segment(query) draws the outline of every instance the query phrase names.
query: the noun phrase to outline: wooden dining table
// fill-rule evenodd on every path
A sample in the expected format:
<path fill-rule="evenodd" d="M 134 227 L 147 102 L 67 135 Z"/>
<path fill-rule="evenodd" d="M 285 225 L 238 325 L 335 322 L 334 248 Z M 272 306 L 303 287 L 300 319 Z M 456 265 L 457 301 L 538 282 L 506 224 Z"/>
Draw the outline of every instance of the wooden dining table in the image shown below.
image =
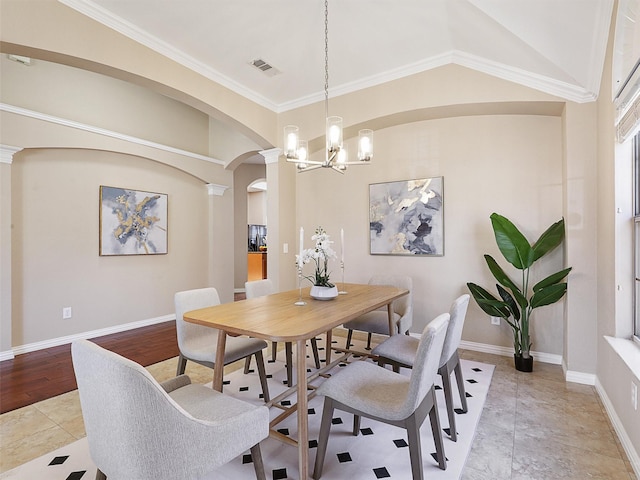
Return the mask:
<path fill-rule="evenodd" d="M 329 301 L 314 300 L 309 295 L 309 288 L 293 290 L 214 306 L 187 312 L 183 315 L 185 321 L 196 324 L 219 329 L 213 380 L 213 388 L 222 392 L 223 374 L 223 362 L 227 335 L 245 335 L 273 342 L 291 342 L 296 344 L 296 374 L 297 412 L 298 440 L 280 439 L 297 445 L 300 479 L 309 479 L 308 418 L 306 414 L 308 407 L 308 383 L 306 361 L 306 341 L 326 332 L 326 369 L 331 367 L 331 345 L 332 329 L 361 315 L 386 306 L 389 316 L 390 335 L 394 334 L 392 302 L 410 292 L 391 286 L 352 284 L 339 284 L 347 293 Z M 271 436 L 283 436 L 272 431 Z M 305 305 L 297 305 L 301 299 Z"/>

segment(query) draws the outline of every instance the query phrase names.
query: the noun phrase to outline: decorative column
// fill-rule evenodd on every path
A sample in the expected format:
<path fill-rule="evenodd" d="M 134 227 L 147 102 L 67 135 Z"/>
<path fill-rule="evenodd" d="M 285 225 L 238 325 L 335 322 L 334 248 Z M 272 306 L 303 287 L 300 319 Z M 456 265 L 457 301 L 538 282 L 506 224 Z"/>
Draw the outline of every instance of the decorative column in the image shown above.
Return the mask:
<path fill-rule="evenodd" d="M 266 169 L 265 167 L 267 186 L 267 197 L 266 204 L 268 227 L 268 243 L 269 247 L 267 250 L 267 277 L 273 281 L 277 289 L 280 289 L 279 274 L 280 257 L 282 250 L 280 246 L 281 239 L 280 228 L 280 202 L 281 188 L 278 169 L 279 156 L 283 150 L 274 147 L 273 149 L 265 150 L 259 152 L 265 159 Z"/>
<path fill-rule="evenodd" d="M 11 241 L 12 207 L 11 184 L 11 167 L 14 155 L 22 150 L 22 148 L 5 145 L 0 145 L 0 361 L 14 358 L 12 347 L 12 279 L 11 260 L 12 254 Z"/>
<path fill-rule="evenodd" d="M 209 197 L 208 208 L 208 246 L 209 258 L 208 277 L 209 285 L 217 289 L 222 303 L 233 301 L 233 259 L 233 236 L 228 232 L 233 232 L 233 200 L 231 195 L 224 195 L 229 186 L 211 183 L 206 185 Z"/>

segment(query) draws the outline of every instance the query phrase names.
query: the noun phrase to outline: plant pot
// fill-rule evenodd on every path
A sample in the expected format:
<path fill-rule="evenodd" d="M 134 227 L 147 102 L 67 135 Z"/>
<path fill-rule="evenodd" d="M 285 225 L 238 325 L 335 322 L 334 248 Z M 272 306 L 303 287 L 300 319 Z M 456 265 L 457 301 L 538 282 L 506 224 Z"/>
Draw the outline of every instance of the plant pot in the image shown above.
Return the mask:
<path fill-rule="evenodd" d="M 335 299 L 338 295 L 338 290 L 336 286 L 331 287 L 317 286 L 311 286 L 310 295 L 313 299 L 324 301 L 331 300 Z"/>
<path fill-rule="evenodd" d="M 515 367 L 517 371 L 526 372 L 533 372 L 533 358 L 534 357 L 530 356 L 526 358 L 514 354 Z"/>

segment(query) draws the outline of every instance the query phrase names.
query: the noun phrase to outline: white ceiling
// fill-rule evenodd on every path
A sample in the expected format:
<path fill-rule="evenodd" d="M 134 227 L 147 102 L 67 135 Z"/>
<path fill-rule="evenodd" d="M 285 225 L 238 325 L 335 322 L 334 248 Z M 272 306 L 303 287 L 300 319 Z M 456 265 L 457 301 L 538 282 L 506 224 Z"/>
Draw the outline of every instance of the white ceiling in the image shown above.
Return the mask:
<path fill-rule="evenodd" d="M 594 100 L 599 89 L 612 11 L 613 0 L 331 0 L 329 7 L 329 87 L 331 97 L 450 63 L 455 63 L 574 101 L 583 102 Z M 58 0 L 69 6 L 187 66 L 276 112 L 286 110 L 324 99 L 324 1 L 317 0 Z M 270 76 L 249 64 L 256 59 L 263 59 L 281 73 Z"/>

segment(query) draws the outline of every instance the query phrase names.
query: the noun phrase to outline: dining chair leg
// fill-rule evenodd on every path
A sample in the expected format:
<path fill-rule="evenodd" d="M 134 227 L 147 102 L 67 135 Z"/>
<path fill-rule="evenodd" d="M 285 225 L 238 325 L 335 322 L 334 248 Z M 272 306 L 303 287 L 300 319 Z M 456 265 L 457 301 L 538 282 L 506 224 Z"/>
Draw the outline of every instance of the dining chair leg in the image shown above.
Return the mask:
<path fill-rule="evenodd" d="M 352 346 L 351 342 L 352 338 L 353 330 L 349 329 L 348 331 L 345 348 L 348 349 Z"/>
<path fill-rule="evenodd" d="M 187 359 L 180 354 L 178 358 L 178 362 L 176 376 L 180 376 L 180 375 L 184 374 L 186 367 Z"/>
<path fill-rule="evenodd" d="M 355 415 L 354 413 L 353 422 L 353 427 L 352 432 L 353 436 L 357 436 L 360 430 L 361 420 L 361 416 L 359 415 Z"/>
<path fill-rule="evenodd" d="M 292 350 L 292 342 L 286 342 L 285 345 L 286 370 L 287 374 L 287 386 L 290 387 L 292 386 L 293 367 Z"/>
<path fill-rule="evenodd" d="M 263 356 L 262 351 L 255 352 L 256 361 L 258 372 L 263 394 L 263 398 L 265 403 L 270 401 L 270 396 L 267 381 L 265 368 Z"/>
<path fill-rule="evenodd" d="M 321 367 L 318 349 L 317 340 L 315 337 L 311 338 L 312 350 L 314 358 L 316 369 L 320 369 Z"/>
<path fill-rule="evenodd" d="M 275 362 L 277 357 L 277 342 L 272 342 L 272 347 L 271 356 L 272 362 Z"/>
<path fill-rule="evenodd" d="M 464 380 L 460 363 L 459 358 L 454 368 L 454 371 L 461 401 L 462 410 L 463 414 L 468 412 L 468 408 L 465 388 L 464 384 Z M 457 352 L 456 355 L 457 358 Z"/>
<path fill-rule="evenodd" d="M 452 441 L 457 442 L 457 434 L 453 401 L 451 382 L 451 373 L 448 367 L 448 364 L 444 364 L 439 370 L 442 382 L 449 425 L 449 435 Z"/>
<path fill-rule="evenodd" d="M 257 480 L 266 480 L 265 471 L 263 462 L 259 443 L 250 448 L 253 465 L 254 463 L 254 468 Z"/>
<path fill-rule="evenodd" d="M 408 443 L 413 480 L 423 480 L 422 454 L 420 436 L 420 426 L 415 413 L 406 419 L 406 425 Z"/>
<path fill-rule="evenodd" d="M 244 374 L 248 374 L 250 372 L 251 356 L 247 356 L 245 359 L 244 372 Z"/>
<path fill-rule="evenodd" d="M 312 478 L 317 479 L 321 478 L 327 447 L 329 434 L 334 410 L 333 401 L 330 397 L 325 397 L 320 429 L 319 432 L 318 443 L 316 451 L 316 456 Z"/>
<path fill-rule="evenodd" d="M 437 461 L 440 469 L 445 470 L 447 467 L 441 428 L 439 419 L 438 410 L 436 399 L 435 389 L 432 387 L 430 394 L 432 395 L 433 404 L 429 412 L 430 421 L 436 452 Z"/>

